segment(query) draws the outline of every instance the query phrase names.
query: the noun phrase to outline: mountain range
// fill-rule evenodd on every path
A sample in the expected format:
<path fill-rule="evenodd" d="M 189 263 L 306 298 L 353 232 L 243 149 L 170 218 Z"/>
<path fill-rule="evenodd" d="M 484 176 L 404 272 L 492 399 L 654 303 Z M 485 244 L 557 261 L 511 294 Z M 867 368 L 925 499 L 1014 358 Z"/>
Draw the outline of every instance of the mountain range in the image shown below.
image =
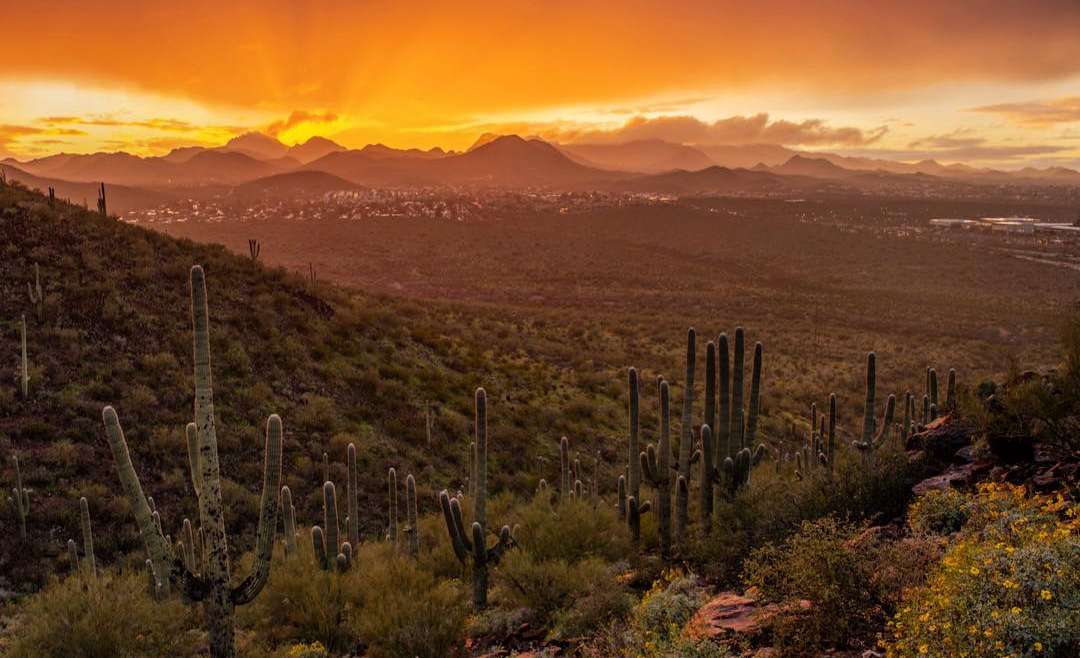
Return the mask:
<path fill-rule="evenodd" d="M 181 147 L 162 156 L 142 157 L 127 153 L 59 154 L 26 161 L 2 160 L 6 176 L 37 187 L 53 186 L 59 195 L 77 199 L 86 195 L 82 185 L 105 182 L 123 197 L 114 207 L 147 205 L 175 195 L 230 191 L 245 197 L 254 195 L 313 194 L 360 187 L 457 186 L 623 191 L 680 194 L 770 193 L 839 187 L 865 191 L 1003 184 L 1080 186 L 1080 172 L 1060 167 L 1003 171 L 926 160 L 912 163 L 817 152 L 802 152 L 776 145 L 684 145 L 652 139 L 613 144 L 561 144 L 515 135 L 484 134 L 465 152 L 392 148 L 379 143 L 352 150 L 322 136 L 291 147 L 268 135 L 252 132 L 237 136 L 220 147 Z"/>

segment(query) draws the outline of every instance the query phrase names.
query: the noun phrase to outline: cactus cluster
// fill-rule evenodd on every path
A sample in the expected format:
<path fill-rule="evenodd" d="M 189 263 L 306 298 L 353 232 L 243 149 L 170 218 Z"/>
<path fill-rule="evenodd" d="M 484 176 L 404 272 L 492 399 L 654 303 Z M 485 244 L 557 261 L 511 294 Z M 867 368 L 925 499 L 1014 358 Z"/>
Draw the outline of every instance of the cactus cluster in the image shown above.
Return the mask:
<path fill-rule="evenodd" d="M 488 548 L 486 537 L 488 530 L 486 518 L 487 478 L 487 440 L 486 393 L 483 388 L 477 388 L 475 396 L 475 445 L 473 469 L 474 474 L 473 519 L 470 536 L 465 531 L 459 497 L 451 498 L 445 489 L 439 495 L 440 505 L 454 552 L 460 562 L 466 564 L 471 558 L 474 608 L 478 611 L 486 608 L 488 583 L 488 567 L 497 563 L 503 554 L 515 544 L 509 526 L 503 526 L 494 545 Z"/>
<path fill-rule="evenodd" d="M 261 249 L 261 245 L 257 239 L 248 239 L 249 254 L 250 260 L 254 262 L 258 261 L 260 255 Z"/>
<path fill-rule="evenodd" d="M 744 408 L 745 346 L 745 331 L 737 326 L 734 336 L 733 356 L 730 368 L 730 388 L 727 384 L 729 370 L 728 357 L 728 337 L 722 333 L 718 341 L 720 413 L 720 441 L 713 448 L 714 469 L 710 473 L 710 481 L 715 484 L 722 480 L 728 495 L 733 495 L 749 482 L 751 470 L 761 461 L 767 452 L 765 445 L 757 442 L 757 429 L 759 420 L 762 378 L 763 345 L 759 342 L 755 344 L 751 369 L 751 378 L 749 395 Z M 727 398 L 730 389 L 730 402 Z"/>
<path fill-rule="evenodd" d="M 270 571 L 282 458 L 282 423 L 278 415 L 271 415 L 266 423 L 262 492 L 255 555 L 251 573 L 238 585 L 232 587 L 221 492 L 221 481 L 214 413 L 209 341 L 209 316 L 204 272 L 199 265 L 191 269 L 191 285 L 195 394 L 195 443 L 197 447 L 197 471 L 193 483 L 198 492 L 200 526 L 205 538 L 205 568 L 201 574 L 193 574 L 161 532 L 135 470 L 116 411 L 111 407 L 104 407 L 103 417 L 107 438 L 117 466 L 119 478 L 133 511 L 149 555 L 148 563 L 151 591 L 161 597 L 172 587 L 179 588 L 186 600 L 203 604 L 211 654 L 214 658 L 231 658 L 236 655 L 234 639 L 234 608 L 254 600 L 267 581 Z"/>

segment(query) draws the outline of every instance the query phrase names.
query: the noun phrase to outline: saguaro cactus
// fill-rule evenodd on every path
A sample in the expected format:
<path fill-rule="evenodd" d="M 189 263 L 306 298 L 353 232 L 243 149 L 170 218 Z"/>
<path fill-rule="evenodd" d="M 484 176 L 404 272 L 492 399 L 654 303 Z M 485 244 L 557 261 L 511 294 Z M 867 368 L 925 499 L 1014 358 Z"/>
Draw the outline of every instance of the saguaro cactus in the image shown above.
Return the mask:
<path fill-rule="evenodd" d="M 731 442 L 730 444 L 732 419 L 731 408 L 731 393 L 729 351 L 729 342 L 726 334 L 720 334 L 718 341 L 718 352 L 719 406 L 718 431 L 716 435 L 715 458 L 717 468 L 724 459 L 732 455 Z"/>
<path fill-rule="evenodd" d="M 503 554 L 515 544 L 509 526 L 503 526 L 494 545 L 489 548 L 486 542 L 487 446 L 486 393 L 483 388 L 477 388 L 475 396 L 475 440 L 476 446 L 474 467 L 476 478 L 471 536 L 467 534 L 463 522 L 460 504 L 457 498 L 451 499 L 445 489 L 439 494 L 440 504 L 453 548 L 458 559 L 465 565 L 471 554 L 474 608 L 478 611 L 486 608 L 488 581 L 488 569 L 490 565 L 497 564 Z"/>
<path fill-rule="evenodd" d="M 105 184 L 102 182 L 99 187 L 97 205 L 98 213 L 103 217 L 107 217 L 107 206 L 106 199 Z"/>
<path fill-rule="evenodd" d="M 876 398 L 876 356 L 874 352 L 869 352 L 867 357 L 863 431 L 861 440 L 853 442 L 853 446 L 862 451 L 866 455 L 887 441 L 892 427 L 895 408 L 895 395 L 889 395 L 883 419 L 879 428 L 875 410 Z"/>
<path fill-rule="evenodd" d="M 390 543 L 396 546 L 398 541 L 398 504 L 399 500 L 396 471 L 392 466 L 388 472 L 388 517 L 389 517 L 387 538 Z"/>
<path fill-rule="evenodd" d="M 711 531 L 713 517 L 714 485 L 718 483 L 720 474 L 715 465 L 713 434 L 710 426 L 706 424 L 701 427 L 701 452 L 700 467 L 701 471 L 700 486 L 699 510 L 701 522 L 701 531 L 703 535 L 708 535 Z"/>
<path fill-rule="evenodd" d="M 691 327 L 688 331 L 686 361 L 686 376 L 684 389 L 678 457 L 678 475 L 676 491 L 676 536 L 680 542 L 684 539 L 688 520 L 688 508 L 689 486 L 691 478 L 691 465 L 694 456 L 692 419 L 693 413 L 694 384 L 696 365 L 696 331 Z"/>
<path fill-rule="evenodd" d="M 660 434 L 658 447 L 648 443 L 646 450 L 639 455 L 643 477 L 656 489 L 659 539 L 661 553 L 666 556 L 670 554 L 671 542 L 671 463 L 672 453 L 670 443 L 670 414 L 669 387 L 667 381 L 659 380 Z"/>
<path fill-rule="evenodd" d="M 283 513 L 283 528 L 285 544 L 284 543 L 286 556 L 290 556 L 296 553 L 296 545 L 297 533 L 295 519 L 295 509 L 293 505 L 291 491 L 288 486 L 281 487 L 281 501 Z"/>
<path fill-rule="evenodd" d="M 88 502 L 85 497 L 81 497 L 79 502 L 80 506 L 80 516 L 84 547 L 84 564 L 87 574 L 91 579 L 97 576 L 93 537 L 89 511 Z"/>
<path fill-rule="evenodd" d="M 12 492 L 13 495 L 11 501 L 20 525 L 20 539 L 25 542 L 28 536 L 27 531 L 27 523 L 29 512 L 29 492 L 23 487 L 20 464 L 17 456 L 13 455 L 12 460 L 16 477 L 16 485 Z"/>
<path fill-rule="evenodd" d="M 565 503 L 570 500 L 570 496 L 572 495 L 573 479 L 571 475 L 568 440 L 564 435 L 560 440 L 560 501 Z"/>
<path fill-rule="evenodd" d="M 40 279 L 39 265 L 35 262 L 34 267 L 34 283 L 27 282 L 27 287 L 29 302 L 35 309 L 39 324 L 44 318 L 44 297 Z"/>
<path fill-rule="evenodd" d="M 261 245 L 257 239 L 248 239 L 249 253 L 250 259 L 254 262 L 258 260 L 261 250 Z"/>
<path fill-rule="evenodd" d="M 945 407 L 950 412 L 954 411 L 957 405 L 956 392 L 956 374 L 955 369 L 950 368 L 947 377 L 947 381 Z"/>
<path fill-rule="evenodd" d="M 358 497 L 358 481 L 356 457 L 356 448 L 353 443 L 349 443 L 347 449 L 347 486 L 346 491 L 347 529 L 348 541 L 353 547 L 357 547 L 360 541 L 359 526 Z"/>
<path fill-rule="evenodd" d="M 629 395 L 628 404 L 628 457 L 626 483 L 626 519 L 633 537 L 640 538 L 640 515 L 648 511 L 649 503 L 641 500 L 640 485 L 642 477 L 639 442 L 639 402 L 640 384 L 637 369 L 632 367 L 628 371 L 628 391 Z M 631 505 L 637 512 L 633 514 L 629 513 Z"/>
<path fill-rule="evenodd" d="M 20 370 L 21 390 L 23 399 L 28 399 L 29 395 L 29 381 L 30 377 L 29 372 L 27 342 L 27 334 L 25 314 L 22 314 L 20 321 L 21 366 Z"/>
<path fill-rule="evenodd" d="M 199 576 L 192 574 L 157 530 L 146 498 L 131 460 L 127 444 L 115 410 L 111 407 L 104 407 L 103 418 L 107 437 L 116 462 L 120 481 L 133 510 L 153 567 L 163 585 L 171 583 L 182 590 L 187 600 L 203 603 L 212 658 L 231 658 L 235 657 L 234 630 L 234 607 L 253 601 L 266 583 L 270 572 L 282 458 L 282 423 L 278 415 L 270 415 L 266 425 L 262 492 L 255 555 L 251 573 L 237 586 L 232 588 L 221 493 L 221 482 L 214 414 L 209 341 L 209 316 L 204 272 L 199 265 L 191 269 L 191 289 L 194 348 L 195 412 L 201 487 L 199 499 L 200 525 L 205 534 L 207 558 L 206 573 Z"/>
<path fill-rule="evenodd" d="M 407 524 L 406 533 L 408 536 L 408 552 L 414 558 L 418 557 L 419 553 L 419 535 L 417 501 L 415 480 L 412 474 L 408 474 L 406 480 L 406 514 Z"/>
<path fill-rule="evenodd" d="M 70 570 L 72 576 L 78 576 L 80 572 L 80 566 L 77 547 L 75 541 L 72 539 L 68 539 L 67 543 L 68 555 Z"/>

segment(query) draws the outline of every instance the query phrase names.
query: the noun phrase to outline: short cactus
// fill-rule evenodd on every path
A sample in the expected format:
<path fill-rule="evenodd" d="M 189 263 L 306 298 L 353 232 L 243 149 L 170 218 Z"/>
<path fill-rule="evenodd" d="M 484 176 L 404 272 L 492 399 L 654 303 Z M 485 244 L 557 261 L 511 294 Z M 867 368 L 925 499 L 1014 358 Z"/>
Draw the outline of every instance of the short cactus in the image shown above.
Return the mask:
<path fill-rule="evenodd" d="M 494 545 L 489 548 L 486 543 L 487 443 L 486 393 L 483 388 L 477 388 L 475 396 L 475 487 L 473 519 L 470 536 L 466 532 L 458 499 L 451 499 L 445 489 L 439 494 L 440 505 L 455 554 L 464 565 L 472 555 L 473 604 L 476 611 L 484 610 L 487 602 L 488 572 L 489 566 L 498 562 L 503 554 L 515 544 L 509 526 L 503 526 Z"/>
<path fill-rule="evenodd" d="M 27 282 L 27 287 L 29 302 L 35 309 L 39 324 L 44 318 L 44 297 L 40 279 L 39 265 L 35 262 L 34 267 L 34 283 Z"/>
<path fill-rule="evenodd" d="M 397 481 L 396 469 L 391 467 L 388 471 L 388 523 L 387 540 L 394 546 L 398 546 L 399 504 L 399 497 Z"/>
<path fill-rule="evenodd" d="M 99 186 L 97 203 L 98 213 L 103 217 L 107 217 L 107 207 L 105 185 L 102 181 Z"/>
<path fill-rule="evenodd" d="M 23 487 L 20 464 L 17 456 L 13 454 L 12 458 L 16 479 L 16 485 L 13 489 L 11 502 L 20 524 L 20 539 L 25 542 L 28 537 L 27 528 L 27 524 L 29 513 L 29 492 Z"/>
<path fill-rule="evenodd" d="M 96 578 L 97 574 L 93 536 L 89 511 L 88 502 L 85 497 L 81 497 L 79 502 L 80 506 L 80 512 L 81 528 L 83 537 L 84 555 L 83 565 L 89 578 Z"/>
<path fill-rule="evenodd" d="M 73 539 L 68 539 L 67 544 L 69 565 L 70 569 L 70 575 L 77 577 L 80 573 L 80 565 L 76 543 Z"/>
<path fill-rule="evenodd" d="M 233 658 L 236 654 L 234 639 L 234 607 L 251 602 L 259 593 L 269 578 L 277 510 L 277 496 L 281 474 L 282 452 L 282 423 L 278 415 L 270 415 L 266 425 L 262 494 L 255 557 L 251 573 L 237 586 L 230 586 L 230 566 L 226 540 L 213 402 L 209 341 L 209 317 L 204 271 L 196 265 L 191 271 L 191 292 L 194 341 L 195 412 L 201 487 L 199 503 L 201 529 L 205 531 L 207 561 L 205 573 L 199 576 L 192 574 L 157 530 L 147 500 L 135 471 L 117 414 L 111 406 L 103 409 L 103 421 L 122 485 L 133 510 L 149 554 L 151 567 L 161 588 L 171 585 L 179 587 L 188 601 L 203 602 L 209 638 L 210 653 L 213 658 Z"/>
<path fill-rule="evenodd" d="M 560 440 L 560 501 L 564 503 L 568 501 L 573 492 L 573 479 L 571 473 L 571 468 L 569 454 L 569 447 L 568 438 L 564 436 Z"/>
<path fill-rule="evenodd" d="M 408 551 L 410 556 L 417 559 L 420 550 L 419 537 L 417 502 L 415 479 L 411 473 L 406 478 L 406 518 L 407 526 L 405 531 L 408 536 Z"/>

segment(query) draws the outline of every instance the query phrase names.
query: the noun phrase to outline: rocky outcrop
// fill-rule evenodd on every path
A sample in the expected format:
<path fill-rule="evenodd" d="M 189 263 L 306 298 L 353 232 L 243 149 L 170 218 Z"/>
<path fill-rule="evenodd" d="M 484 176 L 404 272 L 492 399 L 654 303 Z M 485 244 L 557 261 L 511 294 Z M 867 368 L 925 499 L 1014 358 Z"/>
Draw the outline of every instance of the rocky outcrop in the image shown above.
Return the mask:
<path fill-rule="evenodd" d="M 810 601 L 802 600 L 776 604 L 759 605 L 754 597 L 733 592 L 720 592 L 700 608 L 684 629 L 684 635 L 696 640 L 707 639 L 720 641 L 733 639 L 737 637 L 751 642 L 762 636 L 771 620 L 780 612 L 808 610 L 813 606 Z"/>

